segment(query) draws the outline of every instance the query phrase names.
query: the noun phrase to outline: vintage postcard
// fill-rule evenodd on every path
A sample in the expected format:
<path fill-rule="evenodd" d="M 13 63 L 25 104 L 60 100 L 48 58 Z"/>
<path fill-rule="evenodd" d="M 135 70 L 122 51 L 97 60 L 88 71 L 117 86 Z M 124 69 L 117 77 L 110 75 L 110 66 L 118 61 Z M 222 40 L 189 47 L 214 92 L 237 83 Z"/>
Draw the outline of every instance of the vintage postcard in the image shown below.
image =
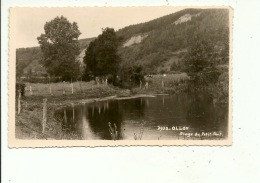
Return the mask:
<path fill-rule="evenodd" d="M 49 8 L 45 7 L 11 8 L 9 21 L 9 130 L 9 147 L 55 147 L 84 146 L 88 147 L 101 146 L 129 146 L 140 145 L 144 146 L 195 145 L 232 145 L 232 89 L 231 85 L 232 75 L 232 8 L 223 6 L 219 7 L 183 7 L 164 6 L 160 7 L 81 7 Z"/>

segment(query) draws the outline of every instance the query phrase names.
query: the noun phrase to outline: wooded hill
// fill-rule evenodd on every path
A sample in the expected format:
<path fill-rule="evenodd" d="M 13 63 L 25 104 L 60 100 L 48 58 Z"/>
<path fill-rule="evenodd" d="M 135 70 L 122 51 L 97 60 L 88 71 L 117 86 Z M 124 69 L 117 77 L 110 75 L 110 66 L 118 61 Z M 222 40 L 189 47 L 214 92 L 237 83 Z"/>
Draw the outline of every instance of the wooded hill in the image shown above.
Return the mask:
<path fill-rule="evenodd" d="M 132 63 L 143 65 L 145 65 L 146 70 L 150 70 L 152 72 L 169 72 L 174 64 L 182 61 L 190 46 L 191 48 L 195 42 L 199 40 L 207 40 L 216 46 L 216 52 L 220 50 L 224 52 L 228 52 L 229 42 L 229 13 L 227 9 L 187 9 L 144 23 L 129 26 L 119 30 L 117 33 L 122 43 L 120 50 L 120 54 L 124 63 L 127 64 Z M 127 41 L 133 40 L 133 36 L 141 38 L 136 40 L 136 42 L 132 41 L 133 44 L 126 44 Z M 223 55 L 227 53 L 221 53 L 218 55 Z M 228 63 L 220 63 L 224 65 Z"/>
<path fill-rule="evenodd" d="M 177 71 L 181 68 L 182 62 L 189 51 L 189 48 L 198 40 L 206 40 L 215 45 L 215 49 L 219 58 L 219 65 L 228 65 L 229 35 L 229 11 L 226 9 L 187 9 L 144 23 L 131 25 L 117 31 L 117 35 L 120 41 L 119 53 L 122 59 L 122 65 L 140 65 L 144 66 L 144 71 L 152 73 L 165 73 L 173 71 Z M 41 52 L 39 47 L 35 47 L 33 48 L 25 48 L 17 49 L 16 53 L 17 55 L 17 74 L 21 73 L 22 69 L 25 73 L 31 70 L 36 73 L 43 74 L 44 70 L 39 63 L 41 59 Z M 93 38 L 80 40 L 81 54 L 84 50 L 93 39 Z"/>

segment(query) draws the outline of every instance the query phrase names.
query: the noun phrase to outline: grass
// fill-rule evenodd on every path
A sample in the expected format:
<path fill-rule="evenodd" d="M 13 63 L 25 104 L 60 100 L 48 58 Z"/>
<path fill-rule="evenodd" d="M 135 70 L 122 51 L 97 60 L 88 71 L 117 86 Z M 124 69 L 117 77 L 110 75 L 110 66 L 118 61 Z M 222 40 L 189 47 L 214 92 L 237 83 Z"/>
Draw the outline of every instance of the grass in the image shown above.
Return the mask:
<path fill-rule="evenodd" d="M 105 98 L 111 96 L 130 96 L 130 90 L 120 89 L 110 85 L 96 85 L 94 81 L 90 82 L 77 82 L 73 83 L 73 95 L 71 88 L 71 83 L 60 83 L 44 84 L 26 83 L 25 94 L 21 99 L 22 107 L 22 111 L 20 115 L 16 114 L 16 137 L 20 139 L 74 139 L 76 138 L 74 134 L 68 135 L 62 131 L 62 128 L 59 122 L 55 120 L 54 113 L 55 110 L 60 107 L 63 107 L 72 103 L 82 102 L 84 99 L 84 102 L 90 102 L 95 100 L 93 99 L 100 99 Z M 41 123 L 43 114 L 42 107 L 43 99 L 47 97 L 47 116 L 47 125 L 44 135 L 42 132 L 42 127 Z M 63 94 L 63 87 L 65 91 L 65 94 Z M 50 84 L 51 88 L 52 93 L 50 93 Z M 32 91 L 32 96 L 30 91 L 30 87 Z"/>
<path fill-rule="evenodd" d="M 150 87 L 153 88 L 161 88 L 162 86 L 162 80 L 164 84 L 164 87 L 172 87 L 177 83 L 184 81 L 188 79 L 188 77 L 186 73 L 181 73 L 179 74 L 175 74 L 159 75 L 154 75 L 153 77 L 149 78 L 145 78 L 148 82 Z"/>
<path fill-rule="evenodd" d="M 116 124 L 114 122 L 114 126 L 109 122 L 108 124 L 109 130 L 112 140 L 119 140 L 119 135 Z"/>
<path fill-rule="evenodd" d="M 140 130 L 138 134 L 135 134 L 134 132 L 134 140 L 142 140 L 144 129 L 145 128 L 140 128 Z"/>
<path fill-rule="evenodd" d="M 151 77 L 145 77 L 145 79 L 148 83 L 149 84 L 148 88 L 145 88 L 143 85 L 142 89 L 138 88 L 136 88 L 134 89 L 134 93 L 145 94 L 168 94 L 179 93 L 183 92 L 186 88 L 187 87 L 186 82 L 188 79 L 188 78 L 187 74 L 183 73 L 179 73 L 181 74 L 176 74 L 158 75 L 154 75 Z"/>
<path fill-rule="evenodd" d="M 65 94 L 68 95 L 72 94 L 72 84 L 73 86 L 73 94 L 80 94 L 88 92 L 91 90 L 94 90 L 102 88 L 110 89 L 112 88 L 104 85 L 96 85 L 94 81 L 90 81 L 92 82 L 76 82 L 72 83 L 68 82 L 52 83 L 48 84 L 36 83 L 26 83 L 25 93 L 27 97 L 28 96 L 30 95 L 30 88 L 31 86 L 32 93 L 33 95 L 40 96 L 61 96 L 63 95 L 63 91 L 65 91 Z"/>

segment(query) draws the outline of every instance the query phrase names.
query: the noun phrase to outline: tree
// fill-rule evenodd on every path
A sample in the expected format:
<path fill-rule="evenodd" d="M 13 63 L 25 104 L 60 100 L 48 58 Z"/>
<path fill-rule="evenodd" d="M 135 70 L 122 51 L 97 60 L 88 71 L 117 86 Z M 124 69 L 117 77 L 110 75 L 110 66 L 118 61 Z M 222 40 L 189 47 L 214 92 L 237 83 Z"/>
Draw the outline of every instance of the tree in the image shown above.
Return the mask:
<path fill-rule="evenodd" d="M 191 89 L 196 89 L 208 87 L 210 85 L 214 85 L 218 80 L 220 73 L 216 67 L 218 63 L 218 54 L 215 49 L 213 43 L 203 40 L 199 39 L 201 40 L 196 40 L 196 41 L 191 47 L 189 50 L 184 62 L 185 72 L 190 76 L 190 80 L 193 88 Z"/>
<path fill-rule="evenodd" d="M 117 53 L 118 45 L 118 39 L 115 32 L 113 28 L 104 28 L 102 34 L 98 36 L 95 40 L 90 43 L 85 53 L 85 57 L 83 59 L 86 66 L 85 74 L 87 74 L 91 73 L 95 76 L 100 77 L 106 76 L 110 74 L 114 77 L 116 76 L 118 71 L 119 65 L 121 59 Z"/>
<path fill-rule="evenodd" d="M 65 17 L 61 16 L 62 17 L 57 17 L 50 21 L 45 23 L 44 29 L 46 34 L 42 34 L 37 38 L 40 45 L 43 56 L 42 64 L 46 69 L 47 73 L 53 76 L 60 77 L 64 80 L 69 80 L 73 79 L 77 77 L 79 73 L 79 63 L 76 62 L 76 57 L 79 53 L 80 49 L 79 47 L 78 38 L 81 33 L 78 29 L 78 26 L 76 22 L 70 23 Z"/>

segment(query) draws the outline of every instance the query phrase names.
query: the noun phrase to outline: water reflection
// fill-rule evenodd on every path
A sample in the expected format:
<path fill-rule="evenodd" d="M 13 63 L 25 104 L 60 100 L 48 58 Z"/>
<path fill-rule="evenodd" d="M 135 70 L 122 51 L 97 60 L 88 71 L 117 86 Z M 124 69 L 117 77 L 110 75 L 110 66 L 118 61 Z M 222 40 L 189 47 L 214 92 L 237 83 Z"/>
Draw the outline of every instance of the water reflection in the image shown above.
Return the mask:
<path fill-rule="evenodd" d="M 108 124 L 111 123 L 111 126 L 116 126 L 118 133 L 118 139 L 129 139 L 134 140 L 142 131 L 142 139 L 148 140 L 153 139 L 180 139 L 180 131 L 173 130 L 169 131 L 162 131 L 158 130 L 158 127 L 169 127 L 169 128 L 181 126 L 189 127 L 188 132 L 217 132 L 221 131 L 223 134 L 222 139 L 227 137 L 228 119 L 228 104 L 218 105 L 213 105 L 212 99 L 203 94 L 197 95 L 183 95 L 159 96 L 152 98 L 147 97 L 122 100 L 114 100 L 98 102 L 82 105 L 68 107 L 56 111 L 56 118 L 61 121 L 63 132 L 67 135 L 72 134 L 76 136 L 76 139 L 95 139 L 112 140 Z M 210 137 L 200 138 L 201 139 L 206 139 Z"/>
<path fill-rule="evenodd" d="M 86 109 L 85 113 L 89 122 L 89 127 L 91 128 L 92 132 L 99 135 L 101 139 L 110 139 L 111 137 L 108 128 L 108 123 L 111 122 L 111 123 L 116 125 L 120 135 L 121 133 L 122 111 L 121 110 L 118 102 L 114 101 L 112 103 L 112 100 L 110 104 L 107 103 L 109 102 L 103 102 L 95 103 L 86 107 Z"/>

